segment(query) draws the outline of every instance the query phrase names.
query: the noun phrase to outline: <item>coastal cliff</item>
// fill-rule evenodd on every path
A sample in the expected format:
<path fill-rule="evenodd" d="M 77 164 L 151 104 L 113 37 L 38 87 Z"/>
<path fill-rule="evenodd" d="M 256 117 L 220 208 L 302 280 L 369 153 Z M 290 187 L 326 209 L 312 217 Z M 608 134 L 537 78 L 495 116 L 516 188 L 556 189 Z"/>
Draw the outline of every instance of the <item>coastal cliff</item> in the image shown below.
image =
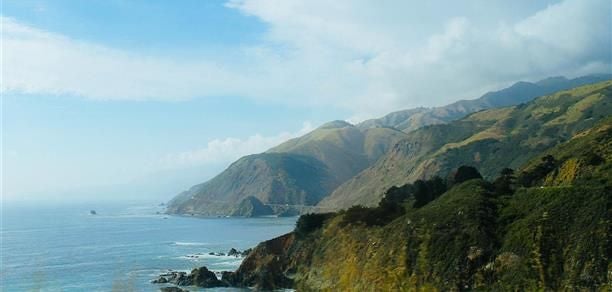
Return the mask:
<path fill-rule="evenodd" d="M 233 286 L 265 289 L 293 288 L 301 291 L 320 290 L 368 291 L 372 290 L 395 291 L 424 289 L 446 291 L 472 290 L 505 291 L 607 289 L 612 288 L 608 279 L 610 247 L 609 235 L 612 182 L 610 174 L 612 167 L 612 121 L 608 119 L 599 125 L 579 134 L 528 163 L 514 176 L 508 171 L 493 182 L 475 178 L 450 186 L 449 190 L 421 206 L 415 203 L 415 191 L 409 191 L 399 200 L 391 197 L 398 192 L 387 192 L 386 199 L 399 203 L 403 211 L 394 213 L 383 201 L 375 208 L 356 207 L 333 214 L 314 214 L 301 217 L 294 232 L 259 244 L 236 272 L 226 272 L 222 278 Z M 379 214 L 394 214 L 381 220 Z"/>

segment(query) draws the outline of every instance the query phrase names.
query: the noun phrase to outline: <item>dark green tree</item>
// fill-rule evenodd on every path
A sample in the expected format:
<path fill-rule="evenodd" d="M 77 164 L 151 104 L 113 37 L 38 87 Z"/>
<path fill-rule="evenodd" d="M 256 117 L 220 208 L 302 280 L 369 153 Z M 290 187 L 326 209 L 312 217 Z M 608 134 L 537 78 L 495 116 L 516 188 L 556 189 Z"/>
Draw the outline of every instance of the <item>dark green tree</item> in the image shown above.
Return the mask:
<path fill-rule="evenodd" d="M 296 223 L 296 227 L 294 231 L 300 236 L 304 236 L 322 227 L 325 221 L 331 217 L 335 216 L 335 213 L 311 213 L 300 216 Z"/>
<path fill-rule="evenodd" d="M 516 178 L 514 175 L 514 170 L 509 168 L 505 168 L 500 172 L 500 176 L 493 182 L 494 191 L 496 195 L 508 195 L 514 193 L 516 186 Z"/>
<path fill-rule="evenodd" d="M 436 176 L 429 180 L 417 180 L 413 185 L 413 192 L 415 201 L 412 207 L 419 208 L 427 204 L 435 199 L 445 192 L 447 188 L 444 180 L 437 176 Z"/>
<path fill-rule="evenodd" d="M 449 185 L 454 185 L 459 184 L 468 180 L 475 179 L 482 179 L 482 176 L 475 167 L 462 165 L 455 172 L 451 173 L 451 175 L 449 178 Z"/>

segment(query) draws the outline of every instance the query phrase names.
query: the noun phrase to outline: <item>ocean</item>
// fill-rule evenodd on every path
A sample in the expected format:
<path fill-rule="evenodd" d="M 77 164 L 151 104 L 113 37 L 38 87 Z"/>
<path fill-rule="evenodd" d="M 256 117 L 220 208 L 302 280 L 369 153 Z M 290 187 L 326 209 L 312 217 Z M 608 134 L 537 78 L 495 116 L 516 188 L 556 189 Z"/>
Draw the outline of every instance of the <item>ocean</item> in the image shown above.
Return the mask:
<path fill-rule="evenodd" d="M 208 255 L 209 252 L 226 253 L 232 248 L 243 250 L 253 247 L 260 242 L 287 233 L 293 229 L 297 218 L 198 218 L 163 215 L 163 207 L 153 204 L 123 205 L 106 203 L 102 204 L 38 205 L 4 205 L 0 230 L 1 243 L 0 254 L 0 291 L 159 291 L 160 286 L 149 282 L 158 275 L 169 270 L 188 271 L 196 267 L 205 266 L 214 271 L 235 270 L 240 264 L 241 258 Z M 236 291 L 239 289 L 207 289 L 206 291 Z M 190 286 L 189 291 L 201 291 L 194 288 Z M 96 215 L 89 214 L 92 209 L 96 211 Z"/>

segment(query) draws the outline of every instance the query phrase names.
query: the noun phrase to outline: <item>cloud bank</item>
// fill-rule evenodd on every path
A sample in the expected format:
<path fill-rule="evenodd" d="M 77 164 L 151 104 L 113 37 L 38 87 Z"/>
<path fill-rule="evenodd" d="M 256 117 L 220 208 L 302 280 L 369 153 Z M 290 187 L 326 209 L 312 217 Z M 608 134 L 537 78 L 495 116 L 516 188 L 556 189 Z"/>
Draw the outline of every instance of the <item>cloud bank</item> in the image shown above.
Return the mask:
<path fill-rule="evenodd" d="M 228 164 L 243 156 L 263 152 L 289 139 L 301 136 L 315 129 L 310 122 L 305 122 L 300 130 L 294 133 L 284 132 L 271 136 L 265 136 L 257 134 L 248 137 L 244 139 L 232 138 L 215 139 L 207 143 L 205 147 L 177 153 L 170 154 L 163 158 L 160 162 L 163 167 L 172 168 L 200 165 L 213 164 Z"/>
<path fill-rule="evenodd" d="M 496 18 L 504 4 L 473 1 L 457 4 L 446 1 L 427 3 L 401 1 L 382 4 L 366 1 L 315 1 L 230 0 L 225 6 L 265 22 L 269 28 L 259 44 L 234 49 L 234 54 L 230 59 L 222 51 L 204 54 L 196 58 L 171 55 L 153 55 L 116 49 L 100 44 L 84 42 L 27 25 L 2 16 L 3 52 L 2 68 L 5 77 L 0 89 L 4 92 L 66 94 L 101 100 L 146 99 L 172 100 L 235 95 L 262 101 L 302 106 L 330 106 L 349 110 L 355 115 L 352 120 L 371 117 L 401 108 L 440 105 L 462 98 L 473 98 L 487 90 L 521 79 L 536 79 L 553 75 L 575 76 L 590 73 L 611 71 L 611 15 L 610 2 L 606 0 L 567 0 L 531 12 L 526 9 L 506 18 Z M 527 6 L 527 2 L 513 2 L 511 7 Z"/>

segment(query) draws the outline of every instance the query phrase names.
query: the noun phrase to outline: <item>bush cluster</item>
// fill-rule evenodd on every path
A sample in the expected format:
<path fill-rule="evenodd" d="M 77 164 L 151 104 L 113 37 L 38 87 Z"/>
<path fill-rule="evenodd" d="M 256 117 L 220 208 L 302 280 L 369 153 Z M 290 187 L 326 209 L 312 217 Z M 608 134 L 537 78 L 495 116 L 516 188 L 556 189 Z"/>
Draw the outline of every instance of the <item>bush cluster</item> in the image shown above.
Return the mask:
<path fill-rule="evenodd" d="M 370 226 L 381 226 L 386 224 L 403 215 L 406 211 L 405 206 L 410 199 L 413 199 L 412 208 L 421 208 L 437 198 L 447 191 L 453 185 L 458 184 L 471 179 L 481 179 L 482 177 L 476 168 L 469 166 L 461 166 L 457 170 L 450 174 L 446 181 L 438 176 L 425 180 L 418 180 L 411 184 L 406 184 L 400 187 L 394 186 L 388 189 L 379 203 L 377 207 L 354 206 L 344 211 L 343 217 L 341 224 L 346 225 L 356 223 L 361 223 Z M 511 170 L 506 170 L 506 172 L 511 172 Z"/>
<path fill-rule="evenodd" d="M 325 222 L 327 220 L 335 216 L 337 213 L 310 213 L 302 215 L 298 218 L 294 232 L 297 234 L 302 236 L 313 232 L 321 228 Z"/>

